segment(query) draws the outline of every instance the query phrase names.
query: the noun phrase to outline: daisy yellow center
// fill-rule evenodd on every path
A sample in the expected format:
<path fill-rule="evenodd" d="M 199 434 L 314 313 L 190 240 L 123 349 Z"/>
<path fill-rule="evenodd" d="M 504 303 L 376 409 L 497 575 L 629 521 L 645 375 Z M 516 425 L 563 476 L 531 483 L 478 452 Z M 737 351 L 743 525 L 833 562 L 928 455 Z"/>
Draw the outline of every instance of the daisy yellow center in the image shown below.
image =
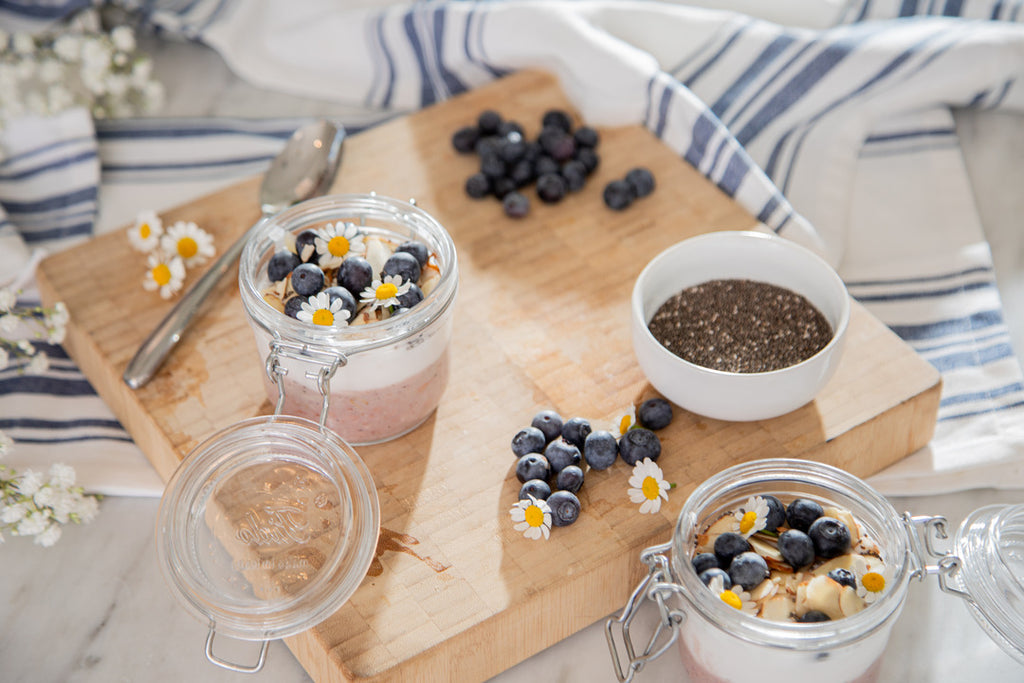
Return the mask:
<path fill-rule="evenodd" d="M 179 254 L 182 258 L 187 259 L 194 257 L 198 251 L 198 245 L 194 239 L 186 236 L 179 239 L 177 243 L 177 249 Z"/>
<path fill-rule="evenodd" d="M 313 313 L 312 320 L 314 324 L 325 326 L 329 326 L 333 325 L 334 319 L 334 315 L 329 309 L 318 309 Z"/>
<path fill-rule="evenodd" d="M 739 529 L 741 533 L 747 533 L 752 529 L 757 519 L 757 514 L 753 511 L 746 511 L 741 520 L 740 519 Z"/>
<path fill-rule="evenodd" d="M 328 250 L 330 254 L 336 257 L 341 257 L 348 253 L 350 246 L 349 240 L 342 236 L 338 235 L 330 239 L 328 243 Z"/>
<path fill-rule="evenodd" d="M 625 434 L 628 430 L 630 426 L 631 420 L 629 415 L 626 415 L 621 418 L 619 428 L 620 434 Z"/>
<path fill-rule="evenodd" d="M 647 476 L 642 483 L 641 489 L 644 496 L 649 500 L 654 500 L 659 496 L 660 488 L 656 479 L 651 476 Z"/>
<path fill-rule="evenodd" d="M 866 590 L 875 593 L 882 591 L 885 586 L 885 578 L 880 574 L 876 572 L 867 572 L 861 577 L 862 584 Z"/>
<path fill-rule="evenodd" d="M 139 233 L 142 238 L 145 239 L 149 238 L 151 234 L 151 228 L 148 222 L 143 222 L 139 228 Z"/>
<path fill-rule="evenodd" d="M 539 527 L 543 525 L 544 517 L 543 511 L 537 505 L 531 505 L 525 509 L 524 514 L 526 523 L 531 527 Z"/>
<path fill-rule="evenodd" d="M 722 592 L 720 596 L 721 600 L 728 605 L 737 609 L 742 609 L 742 602 L 737 594 L 731 590 L 727 590 Z"/>
<path fill-rule="evenodd" d="M 171 271 L 168 265 L 161 262 L 152 269 L 151 274 L 154 281 L 161 286 L 165 286 L 169 284 L 171 280 Z"/>
<path fill-rule="evenodd" d="M 397 294 L 398 288 L 392 283 L 388 282 L 380 285 L 376 290 L 376 298 L 383 301 L 392 298 Z"/>

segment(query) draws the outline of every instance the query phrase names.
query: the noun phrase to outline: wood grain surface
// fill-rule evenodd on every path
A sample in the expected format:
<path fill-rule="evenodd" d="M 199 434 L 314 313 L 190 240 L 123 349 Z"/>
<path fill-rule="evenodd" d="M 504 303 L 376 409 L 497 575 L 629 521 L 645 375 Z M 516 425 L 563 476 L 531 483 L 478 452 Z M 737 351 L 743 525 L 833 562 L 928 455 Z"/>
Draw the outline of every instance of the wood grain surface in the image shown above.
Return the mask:
<path fill-rule="evenodd" d="M 743 460 L 779 456 L 811 458 L 867 476 L 924 445 L 933 434 L 940 384 L 938 373 L 860 306 L 854 305 L 846 349 L 838 372 L 815 401 L 779 419 L 729 424 L 677 410 L 674 423 L 661 432 L 665 478 L 678 485 L 658 515 L 640 515 L 626 495 L 629 468 L 620 462 L 605 472 L 589 471 L 582 492 L 583 514 L 572 527 L 554 528 L 548 542 L 526 540 L 512 528 L 507 512 L 518 496 L 510 439 L 540 408 L 599 421 L 613 419 L 628 406 L 654 394 L 633 357 L 629 332 L 629 297 L 634 280 L 649 259 L 678 240 L 712 230 L 750 228 L 754 219 L 640 126 L 601 130 L 601 164 L 584 189 L 556 205 L 535 204 L 527 220 L 506 219 L 497 200 L 470 200 L 462 188 L 477 161 L 454 153 L 449 136 L 485 108 L 494 108 L 536 134 L 543 110 L 569 106 L 556 81 L 542 72 L 524 72 L 349 138 L 335 190 L 413 198 L 452 232 L 461 264 L 452 349 L 452 375 L 438 411 L 422 426 L 394 442 L 359 449 L 377 485 L 383 520 L 377 556 L 358 592 L 333 617 L 286 642 L 315 680 L 481 681 L 619 609 L 642 573 L 638 551 L 670 537 L 673 522 L 688 493 L 709 475 Z M 273 412 L 261 380 L 263 364 L 246 321 L 234 279 L 226 279 L 155 380 L 134 393 L 120 380 L 125 364 L 171 305 L 141 287 L 144 266 L 120 230 L 44 260 L 38 275 L 46 301 L 64 300 L 71 314 L 66 347 L 165 480 L 196 442 L 240 419 Z M 191 219 L 216 235 L 220 249 L 257 219 L 258 177 L 165 213 L 162 220 Z M 605 208 L 600 193 L 605 184 L 640 163 L 653 171 L 659 185 L 654 193 L 621 213 Z"/>

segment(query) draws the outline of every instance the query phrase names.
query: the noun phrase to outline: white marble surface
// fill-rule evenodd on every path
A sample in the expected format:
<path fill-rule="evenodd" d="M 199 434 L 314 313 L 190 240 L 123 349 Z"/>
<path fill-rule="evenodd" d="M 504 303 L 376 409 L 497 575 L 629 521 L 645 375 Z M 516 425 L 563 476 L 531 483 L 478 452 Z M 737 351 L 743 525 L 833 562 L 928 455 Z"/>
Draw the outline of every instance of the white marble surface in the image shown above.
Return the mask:
<path fill-rule="evenodd" d="M 206 628 L 181 609 L 163 581 L 156 559 L 153 535 L 158 501 L 154 499 L 111 498 L 103 501 L 98 519 L 88 526 L 69 528 L 57 546 L 46 550 L 23 539 L 11 539 L 0 547 L 0 681 L 303 681 L 309 678 L 282 642 L 272 643 L 266 668 L 252 677 L 219 669 L 206 662 L 203 651 Z M 984 681 L 994 683 L 1024 680 L 1024 668 L 996 647 L 973 620 L 961 600 L 941 592 L 933 579 L 912 587 L 905 609 L 884 656 L 881 681 Z M 1018 189 L 1023 186 L 1024 120 L 1009 116 L 982 126 L 973 116 L 962 116 L 959 123 L 967 141 L 968 164 L 978 191 L 980 210 L 996 252 L 997 271 L 1017 349 L 1024 348 L 1024 241 L 1018 229 L 1024 203 Z M 167 115 L 277 115 L 355 114 L 336 106 L 261 92 L 237 81 L 212 53 L 196 45 L 158 46 L 158 74 L 170 89 Z M 600 622 L 495 677 L 496 683 L 535 683 L 539 681 L 589 682 L 614 681 Z M 970 510 L 988 503 L 1024 503 L 1024 491 L 975 490 L 964 493 L 893 500 L 897 508 L 919 514 L 946 514 L 953 529 Z M 636 679 L 643 683 L 684 680 L 674 649 L 649 667 Z M 219 653 L 242 660 L 256 656 L 253 644 L 217 640 Z M 654 613 L 647 612 L 640 624 L 650 624 Z"/>

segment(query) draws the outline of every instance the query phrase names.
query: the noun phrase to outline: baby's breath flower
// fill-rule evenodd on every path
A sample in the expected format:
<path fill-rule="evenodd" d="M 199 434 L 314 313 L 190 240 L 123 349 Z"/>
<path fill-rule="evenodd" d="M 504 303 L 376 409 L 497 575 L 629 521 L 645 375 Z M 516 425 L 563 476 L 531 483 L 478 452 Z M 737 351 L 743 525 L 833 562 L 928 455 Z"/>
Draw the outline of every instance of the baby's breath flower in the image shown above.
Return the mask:
<path fill-rule="evenodd" d="M 48 526 L 42 532 L 37 534 L 34 542 L 44 547 L 51 547 L 58 541 L 62 533 L 62 529 L 58 523 L 53 522 Z"/>
<path fill-rule="evenodd" d="M 10 355 L 8 351 L 4 348 L 0 346 L 0 370 L 4 370 L 9 366 L 10 360 Z"/>
<path fill-rule="evenodd" d="M 44 374 L 49 368 L 49 357 L 44 353 L 36 353 L 31 358 L 29 362 L 25 367 L 25 372 L 34 375 Z"/>
<path fill-rule="evenodd" d="M 43 479 L 42 474 L 30 469 L 28 469 L 19 477 L 15 485 L 19 493 L 25 496 L 32 497 L 43 483 Z"/>
<path fill-rule="evenodd" d="M 13 447 L 14 443 L 13 439 L 4 432 L 0 431 L 0 457 L 5 456 Z"/>
<path fill-rule="evenodd" d="M 16 304 L 17 296 L 15 292 L 10 287 L 0 288 L 0 313 L 6 313 L 12 310 Z"/>
<path fill-rule="evenodd" d="M 51 486 L 66 488 L 74 486 L 76 478 L 75 470 L 71 467 L 63 463 L 56 463 L 51 466 L 49 473 Z"/>

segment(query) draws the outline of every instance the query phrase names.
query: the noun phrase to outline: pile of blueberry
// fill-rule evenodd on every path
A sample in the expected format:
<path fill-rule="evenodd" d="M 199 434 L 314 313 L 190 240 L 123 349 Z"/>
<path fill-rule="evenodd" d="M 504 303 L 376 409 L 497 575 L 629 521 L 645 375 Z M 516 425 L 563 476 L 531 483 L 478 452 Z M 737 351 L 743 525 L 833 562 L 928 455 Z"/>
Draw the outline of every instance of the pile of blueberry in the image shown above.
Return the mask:
<path fill-rule="evenodd" d="M 304 301 L 321 292 L 326 292 L 332 302 L 340 298 L 349 322 L 354 318 L 359 307 L 359 300 L 365 289 L 371 286 L 374 279 L 398 275 L 402 282 L 412 282 L 409 291 L 398 297 L 399 310 L 411 308 L 423 300 L 424 295 L 418 284 L 423 268 L 428 263 L 429 251 L 425 244 L 412 240 L 401 243 L 383 265 L 380 273 L 375 273 L 372 265 L 367 259 L 357 255 L 347 256 L 338 268 L 321 268 L 315 247 L 316 231 L 307 228 L 296 236 L 296 253 L 285 249 L 278 250 L 268 261 L 267 274 L 270 282 L 278 282 L 288 277 L 295 294 L 284 300 L 284 313 L 295 319 Z M 306 255 L 305 261 L 299 254 Z"/>
<path fill-rule="evenodd" d="M 513 120 L 507 120 L 495 110 L 486 110 L 480 113 L 475 124 L 461 127 L 452 136 L 453 147 L 462 154 L 476 153 L 480 161 L 479 170 L 466 179 L 465 190 L 470 197 L 478 199 L 493 196 L 501 200 L 505 214 L 516 219 L 526 216 L 530 210 L 530 200 L 523 190 L 534 183 L 537 197 L 543 202 L 551 204 L 559 202 L 569 194 L 582 190 L 588 178 L 599 165 L 598 147 L 600 136 L 595 129 L 585 124 L 575 128 L 570 114 L 560 109 L 550 109 L 542 115 L 540 132 L 535 139 L 527 139 L 522 125 Z M 627 174 L 627 179 L 610 182 L 604 193 L 605 202 L 612 208 L 623 209 L 636 198 L 650 193 L 654 188 L 653 176 L 648 169 L 638 168 Z M 623 187 L 630 195 L 627 203 L 621 198 Z"/>
<path fill-rule="evenodd" d="M 516 476 L 522 484 L 519 494 L 520 501 L 530 496 L 547 501 L 552 513 L 553 526 L 568 526 L 577 520 L 581 509 L 578 493 L 584 482 L 584 462 L 589 469 L 606 470 L 620 457 L 630 467 L 647 457 L 656 462 L 661 453 L 661 443 L 654 431 L 668 426 L 672 419 L 672 405 L 662 398 L 652 398 L 641 404 L 637 410 L 638 424 L 617 439 L 609 430 L 593 430 L 589 420 L 578 416 L 565 420 L 555 411 L 545 410 L 536 414 L 529 425 L 516 433 L 511 442 L 512 453 L 517 457 Z"/>
<path fill-rule="evenodd" d="M 762 531 L 770 535 L 777 535 L 777 547 L 784 560 L 796 571 L 808 566 L 820 558 L 825 560 L 840 556 L 850 551 L 852 542 L 850 530 L 840 520 L 825 516 L 822 506 L 815 501 L 803 498 L 794 499 L 787 507 L 773 495 L 760 495 L 768 505 L 766 525 Z M 715 539 L 712 552 L 697 553 L 692 559 L 692 566 L 706 586 L 716 577 L 721 578 L 725 589 L 737 584 L 749 592 L 769 576 L 770 571 L 766 561 L 742 534 L 734 532 L 723 532 Z M 826 575 L 842 585 L 856 587 L 856 579 L 852 572 L 844 568 L 835 568 Z M 813 609 L 799 618 L 800 622 L 828 620 L 828 616 Z"/>

